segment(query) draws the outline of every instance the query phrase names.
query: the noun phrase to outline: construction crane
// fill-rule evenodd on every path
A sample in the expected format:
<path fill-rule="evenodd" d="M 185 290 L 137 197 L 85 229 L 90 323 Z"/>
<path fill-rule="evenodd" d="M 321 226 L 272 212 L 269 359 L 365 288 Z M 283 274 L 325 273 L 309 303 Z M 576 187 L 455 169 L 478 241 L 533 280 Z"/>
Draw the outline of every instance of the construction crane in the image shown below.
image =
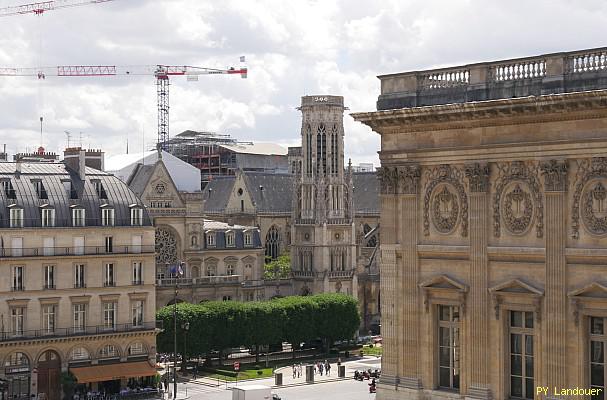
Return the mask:
<path fill-rule="evenodd" d="M 25 76 L 29 77 L 33 76 L 39 79 L 46 79 L 46 77 L 92 77 L 153 75 L 156 79 L 157 91 L 158 123 L 158 143 L 162 149 L 168 150 L 169 132 L 169 76 L 186 76 L 188 81 L 197 81 L 199 75 L 215 75 L 220 74 L 239 75 L 243 78 L 247 78 L 247 68 L 243 66 L 237 69 L 233 67 L 225 69 L 216 69 L 203 67 L 162 65 L 132 66 L 120 66 L 100 65 L 96 66 L 86 65 L 65 66 L 34 68 L 22 68 L 0 67 L 0 76 L 10 76 L 14 77 Z M 240 57 L 241 62 L 245 61 L 244 57 Z"/>
<path fill-rule="evenodd" d="M 82 6 L 92 4 L 109 2 L 114 0 L 55 0 L 12 6 L 0 8 L 0 17 L 14 16 L 15 15 L 30 14 L 41 15 L 47 11 L 65 8 Z"/>

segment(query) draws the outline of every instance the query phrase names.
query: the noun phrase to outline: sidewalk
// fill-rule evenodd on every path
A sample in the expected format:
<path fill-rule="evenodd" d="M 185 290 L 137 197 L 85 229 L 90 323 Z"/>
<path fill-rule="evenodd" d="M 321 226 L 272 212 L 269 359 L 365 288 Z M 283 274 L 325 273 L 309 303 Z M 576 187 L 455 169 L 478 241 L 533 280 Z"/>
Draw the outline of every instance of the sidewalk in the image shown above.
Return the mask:
<path fill-rule="evenodd" d="M 282 385 L 278 386 L 275 385 L 275 377 L 258 379 L 239 380 L 238 384 L 254 383 L 272 386 L 273 388 L 286 387 L 331 382 L 348 379 L 353 379 L 354 371 L 357 370 L 361 371 L 369 369 L 373 370 L 381 368 L 381 358 L 373 356 L 366 356 L 361 358 L 351 359 L 342 363 L 346 367 L 345 374 L 345 378 L 338 378 L 338 367 L 336 362 L 330 362 L 331 368 L 330 375 L 316 373 L 314 377 L 314 382 L 310 383 L 306 382 L 305 373 L 305 365 L 313 365 L 310 363 L 302 363 L 302 375 L 298 378 L 293 378 L 292 366 L 278 368 L 274 373 L 283 373 L 283 378 Z M 228 382 L 220 380 L 203 377 L 198 377 L 195 381 L 190 374 L 187 380 L 190 383 L 214 387 L 224 386 L 230 388 L 236 385 L 236 382 Z"/>

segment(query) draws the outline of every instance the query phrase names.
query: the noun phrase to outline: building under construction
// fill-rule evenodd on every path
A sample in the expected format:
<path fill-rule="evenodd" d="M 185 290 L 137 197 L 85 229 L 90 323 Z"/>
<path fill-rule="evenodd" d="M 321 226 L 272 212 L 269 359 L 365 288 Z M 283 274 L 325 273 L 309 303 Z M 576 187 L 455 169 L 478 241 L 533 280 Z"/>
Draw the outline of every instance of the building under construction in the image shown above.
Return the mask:
<path fill-rule="evenodd" d="M 210 132 L 198 132 L 189 130 L 181 133 L 170 139 L 168 145 L 168 151 L 173 155 L 201 170 L 202 188 L 215 176 L 234 175 L 236 170 L 272 173 L 288 173 L 288 160 L 287 149 L 274 143 L 256 143 L 239 141 L 226 134 L 221 134 Z"/>

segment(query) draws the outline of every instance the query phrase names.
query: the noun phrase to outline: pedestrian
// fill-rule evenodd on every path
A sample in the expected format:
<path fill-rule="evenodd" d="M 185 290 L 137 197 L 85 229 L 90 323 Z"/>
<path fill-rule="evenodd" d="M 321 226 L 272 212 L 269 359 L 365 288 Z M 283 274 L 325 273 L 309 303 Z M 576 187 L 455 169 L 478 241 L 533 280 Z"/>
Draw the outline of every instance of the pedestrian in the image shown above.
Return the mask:
<path fill-rule="evenodd" d="M 300 378 L 302 373 L 302 364 L 300 363 L 297 367 L 297 378 Z"/>
<path fill-rule="evenodd" d="M 321 377 L 323 374 L 323 364 L 321 363 L 319 363 L 319 370 Z"/>
<path fill-rule="evenodd" d="M 339 356 L 337 362 L 338 368 L 341 364 L 341 359 Z"/>
<path fill-rule="evenodd" d="M 293 375 L 293 379 L 297 378 L 296 377 L 297 372 L 296 370 L 296 366 L 297 365 L 293 364 L 292 369 Z"/>
<path fill-rule="evenodd" d="M 331 367 L 329 362 L 327 360 L 326 362 L 325 368 L 326 372 L 326 375 L 329 376 L 330 376 L 330 371 Z"/>

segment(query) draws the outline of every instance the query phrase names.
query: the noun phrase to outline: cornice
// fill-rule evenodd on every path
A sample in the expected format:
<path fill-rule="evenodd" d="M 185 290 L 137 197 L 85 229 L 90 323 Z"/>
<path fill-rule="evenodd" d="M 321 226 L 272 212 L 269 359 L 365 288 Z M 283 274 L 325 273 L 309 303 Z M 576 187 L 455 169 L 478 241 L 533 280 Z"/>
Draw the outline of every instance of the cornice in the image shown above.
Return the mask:
<path fill-rule="evenodd" d="M 515 125 L 533 122 L 563 121 L 568 120 L 602 118 L 607 117 L 607 90 L 591 91 L 504 99 L 452 104 L 406 108 L 401 109 L 350 114 L 354 119 L 367 125 L 380 134 L 435 130 L 460 129 L 501 125 Z M 507 120 L 515 116 L 515 120 Z"/>

